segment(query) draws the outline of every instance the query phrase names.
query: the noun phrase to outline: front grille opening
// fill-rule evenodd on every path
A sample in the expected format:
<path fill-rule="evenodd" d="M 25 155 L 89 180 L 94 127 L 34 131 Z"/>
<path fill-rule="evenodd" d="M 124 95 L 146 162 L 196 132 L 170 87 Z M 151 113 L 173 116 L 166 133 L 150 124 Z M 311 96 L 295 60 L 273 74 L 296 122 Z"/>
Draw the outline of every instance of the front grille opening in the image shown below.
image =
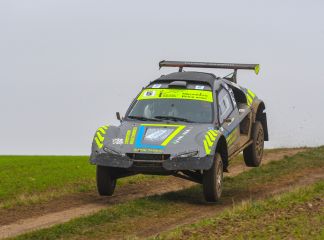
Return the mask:
<path fill-rule="evenodd" d="M 138 168 L 162 168 L 162 162 L 152 162 L 148 161 L 144 162 L 138 162 L 134 161 L 133 166 L 133 167 Z"/>
<path fill-rule="evenodd" d="M 157 161 L 169 160 L 170 158 L 170 154 L 154 154 L 136 153 L 126 153 L 126 154 L 130 159 L 137 160 L 153 160 Z"/>

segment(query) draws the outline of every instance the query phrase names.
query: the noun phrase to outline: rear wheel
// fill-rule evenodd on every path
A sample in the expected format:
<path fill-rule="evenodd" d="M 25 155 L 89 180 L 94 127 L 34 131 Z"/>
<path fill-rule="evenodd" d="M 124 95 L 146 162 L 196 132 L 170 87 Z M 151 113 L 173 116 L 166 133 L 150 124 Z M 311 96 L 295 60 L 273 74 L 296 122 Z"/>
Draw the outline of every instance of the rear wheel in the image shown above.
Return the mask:
<path fill-rule="evenodd" d="M 260 165 L 262 160 L 264 145 L 264 131 L 261 122 L 257 121 L 254 124 L 252 131 L 252 140 L 253 140 L 252 144 L 247 147 L 247 148 L 243 150 L 244 161 L 245 161 L 246 166 L 252 167 L 256 167 Z"/>
<path fill-rule="evenodd" d="M 104 196 L 111 196 L 113 193 L 115 189 L 116 185 L 116 179 L 112 177 L 111 170 L 109 167 L 101 166 L 97 166 L 96 175 L 97 184 L 97 188 L 99 195 Z"/>
<path fill-rule="evenodd" d="M 219 153 L 215 153 L 214 161 L 212 167 L 208 170 L 204 171 L 203 176 L 203 189 L 205 200 L 209 202 L 215 202 L 219 200 L 221 196 L 222 191 L 223 179 L 223 164 L 221 156 Z"/>

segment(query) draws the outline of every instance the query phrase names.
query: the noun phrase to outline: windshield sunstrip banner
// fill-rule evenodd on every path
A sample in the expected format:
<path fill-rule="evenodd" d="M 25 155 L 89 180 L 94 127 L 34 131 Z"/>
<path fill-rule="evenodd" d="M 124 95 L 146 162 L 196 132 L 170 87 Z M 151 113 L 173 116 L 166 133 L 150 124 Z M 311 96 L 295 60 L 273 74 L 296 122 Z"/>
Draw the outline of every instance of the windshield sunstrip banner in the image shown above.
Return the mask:
<path fill-rule="evenodd" d="M 213 102 L 213 100 L 212 91 L 201 90 L 183 89 L 144 89 L 140 95 L 137 100 L 161 99 L 177 99 L 194 100 L 198 100 L 202 101 Z"/>

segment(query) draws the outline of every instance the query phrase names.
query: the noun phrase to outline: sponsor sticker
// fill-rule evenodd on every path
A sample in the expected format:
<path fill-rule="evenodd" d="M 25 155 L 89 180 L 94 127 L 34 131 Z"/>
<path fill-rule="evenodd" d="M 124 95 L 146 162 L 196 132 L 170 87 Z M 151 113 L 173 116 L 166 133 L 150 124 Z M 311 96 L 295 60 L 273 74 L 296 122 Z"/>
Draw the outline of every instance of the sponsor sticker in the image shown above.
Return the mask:
<path fill-rule="evenodd" d="M 144 138 L 144 140 L 153 141 L 162 141 L 166 139 L 171 133 L 174 129 L 162 128 L 148 128 Z"/>
<path fill-rule="evenodd" d="M 112 139 L 112 144 L 116 145 L 120 145 L 124 144 L 124 140 L 121 138 L 116 138 Z"/>
<path fill-rule="evenodd" d="M 197 90 L 191 89 L 157 89 L 153 90 L 151 89 L 147 89 L 142 92 L 138 98 L 138 100 L 153 99 L 178 99 L 197 100 L 211 102 L 213 102 L 212 91 L 201 90 L 195 89 Z"/>
<path fill-rule="evenodd" d="M 157 91 L 152 90 L 154 91 L 148 90 L 145 92 L 144 91 L 144 96 L 147 97 L 154 97 L 156 92 Z"/>
<path fill-rule="evenodd" d="M 154 88 L 161 88 L 162 84 L 155 84 L 151 87 Z"/>
<path fill-rule="evenodd" d="M 153 149 L 139 148 L 134 148 L 133 151 L 136 152 L 142 152 L 147 153 L 145 152 L 154 153 L 161 153 L 164 151 L 157 149 Z"/>
<path fill-rule="evenodd" d="M 184 132 L 171 143 L 176 144 L 177 144 L 181 142 L 181 141 L 185 136 L 186 135 L 193 129 L 191 128 L 188 129 L 184 131 L 182 131 Z"/>
<path fill-rule="evenodd" d="M 206 87 L 201 85 L 197 85 L 196 84 L 195 89 L 200 90 L 202 90 Z"/>

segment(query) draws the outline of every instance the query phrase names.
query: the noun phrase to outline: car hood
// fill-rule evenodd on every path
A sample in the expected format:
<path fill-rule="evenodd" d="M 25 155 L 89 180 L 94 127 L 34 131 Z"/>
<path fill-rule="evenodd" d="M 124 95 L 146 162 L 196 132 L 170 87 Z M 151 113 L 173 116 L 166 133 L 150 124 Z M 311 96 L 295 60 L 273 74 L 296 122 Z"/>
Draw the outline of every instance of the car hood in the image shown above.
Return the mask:
<path fill-rule="evenodd" d="M 218 131 L 214 129 L 213 124 L 193 124 L 173 122 L 149 122 L 123 121 L 120 126 L 104 126 L 98 129 L 94 137 L 92 148 L 92 153 L 111 152 L 124 155 L 130 153 L 152 153 L 169 154 L 174 157 L 183 154 L 197 152 L 196 156 L 201 157 L 209 154 L 208 150 L 213 148 L 213 144 L 219 136 Z M 211 135 L 208 138 L 208 142 L 206 142 L 206 135 Z"/>

